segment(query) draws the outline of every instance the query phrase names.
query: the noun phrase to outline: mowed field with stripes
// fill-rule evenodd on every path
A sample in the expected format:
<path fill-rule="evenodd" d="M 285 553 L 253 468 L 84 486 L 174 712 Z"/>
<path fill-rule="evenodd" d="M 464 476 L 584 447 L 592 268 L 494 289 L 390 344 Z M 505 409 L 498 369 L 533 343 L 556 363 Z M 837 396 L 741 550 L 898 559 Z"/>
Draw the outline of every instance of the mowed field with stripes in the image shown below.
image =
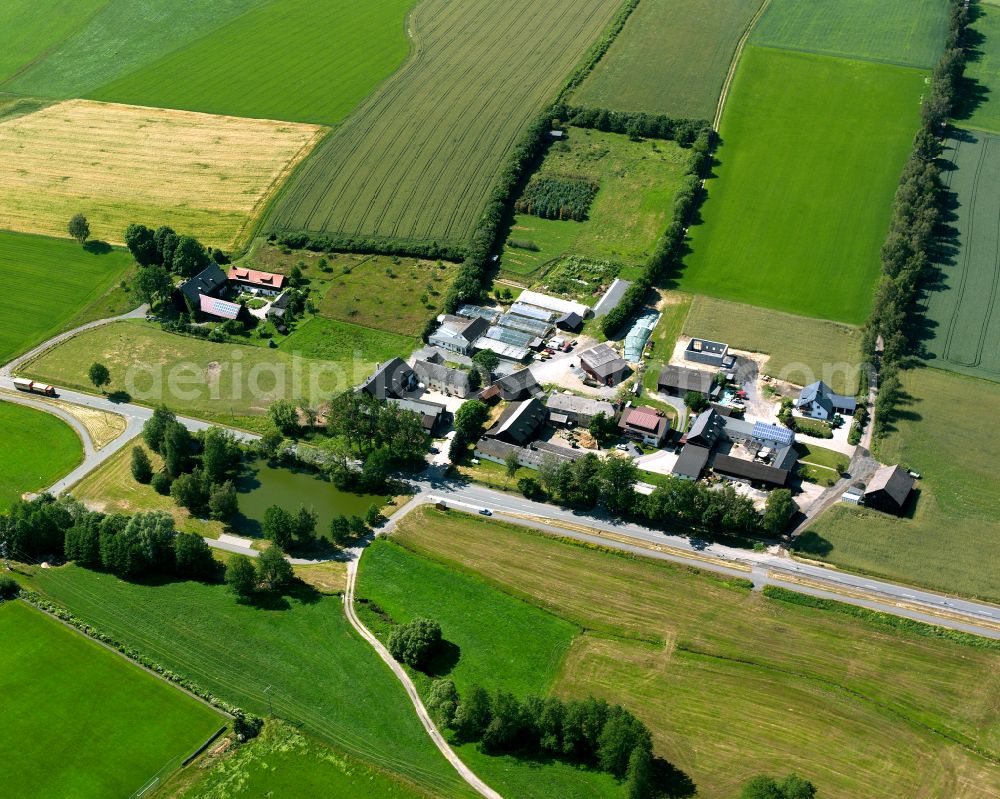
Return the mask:
<path fill-rule="evenodd" d="M 410 20 L 413 50 L 412 58 L 323 143 L 289 182 L 269 219 L 269 229 L 386 237 L 423 241 L 464 242 L 471 233 L 507 155 L 527 123 L 554 96 L 562 82 L 612 18 L 619 5 L 618 0 L 472 0 L 460 4 L 442 0 L 426 0 L 417 6 Z"/>

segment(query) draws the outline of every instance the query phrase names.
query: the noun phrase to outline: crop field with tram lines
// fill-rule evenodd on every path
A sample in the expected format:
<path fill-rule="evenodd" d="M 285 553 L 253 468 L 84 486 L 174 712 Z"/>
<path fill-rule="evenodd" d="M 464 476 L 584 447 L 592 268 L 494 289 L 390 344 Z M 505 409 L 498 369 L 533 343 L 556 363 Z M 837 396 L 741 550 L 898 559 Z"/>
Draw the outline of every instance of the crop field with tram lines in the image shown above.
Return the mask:
<path fill-rule="evenodd" d="M 928 364 L 936 367 L 993 380 L 1000 381 L 1000 266 L 1000 196 L 995 189 L 1000 183 L 1000 137 L 978 132 L 955 130 L 943 156 L 954 167 L 943 172 L 946 188 L 954 195 L 956 220 L 951 224 L 957 231 L 957 251 L 949 262 L 937 265 L 941 278 L 926 294 Z"/>
<path fill-rule="evenodd" d="M 642 0 L 605 56 L 571 97 L 573 104 L 618 110 L 665 114 L 678 117 L 711 119 L 715 113 L 721 91 L 740 39 L 764 0 Z"/>
<path fill-rule="evenodd" d="M 342 125 L 318 146 L 314 154 L 288 182 L 268 219 L 269 229 L 382 237 L 418 241 L 465 242 L 471 233 L 508 153 L 526 124 L 547 103 L 619 7 L 615 0 L 578 0 L 574 3 L 531 0 L 455 3 L 444 0 L 424 0 L 410 16 L 414 56 Z"/>

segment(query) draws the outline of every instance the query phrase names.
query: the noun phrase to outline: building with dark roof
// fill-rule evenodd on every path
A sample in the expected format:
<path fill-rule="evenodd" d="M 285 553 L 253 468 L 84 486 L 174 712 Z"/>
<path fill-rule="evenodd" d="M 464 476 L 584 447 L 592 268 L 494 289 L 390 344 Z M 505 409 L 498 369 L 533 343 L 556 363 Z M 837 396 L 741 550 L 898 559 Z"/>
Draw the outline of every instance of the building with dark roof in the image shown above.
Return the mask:
<path fill-rule="evenodd" d="M 520 446 L 497 439 L 484 437 L 477 442 L 474 456 L 504 465 L 509 452 L 517 453 L 519 465 L 538 470 L 546 460 L 554 460 L 560 463 L 572 462 L 586 456 L 586 452 L 543 442 L 536 442 L 527 446 Z"/>
<path fill-rule="evenodd" d="M 762 422 L 755 422 L 752 427 L 751 439 L 763 446 L 778 448 L 790 446 L 794 444 L 795 438 L 794 432 L 788 428 L 783 426 Z"/>
<path fill-rule="evenodd" d="M 634 440 L 642 441 L 646 445 L 660 447 L 670 429 L 670 422 L 661 411 L 645 406 L 634 407 L 624 410 L 619 421 L 619 427 L 623 435 Z"/>
<path fill-rule="evenodd" d="M 601 344 L 580 354 L 580 367 L 593 379 L 603 385 L 613 386 L 625 379 L 631 372 L 628 362 L 623 359 L 608 344 Z"/>
<path fill-rule="evenodd" d="M 363 391 L 382 401 L 389 399 L 402 397 L 408 392 L 417 389 L 417 381 L 413 370 L 401 359 L 397 357 L 378 365 L 375 372 L 360 385 L 358 390 Z"/>
<path fill-rule="evenodd" d="M 420 418 L 423 429 L 428 433 L 433 433 L 437 426 L 450 416 L 445 405 L 423 400 L 390 397 L 387 401 L 396 405 L 402 409 L 417 414 Z"/>
<path fill-rule="evenodd" d="M 471 390 L 470 374 L 465 370 L 448 367 L 440 363 L 419 359 L 414 362 L 413 371 L 417 379 L 428 388 L 445 394 L 457 396 L 461 398 L 467 397 Z"/>
<path fill-rule="evenodd" d="M 657 384 L 658 390 L 670 396 L 685 397 L 688 392 L 697 392 L 709 400 L 720 393 L 720 388 L 714 384 L 714 374 L 706 371 L 673 365 L 667 365 L 662 368 L 657 378 Z"/>
<path fill-rule="evenodd" d="M 774 487 L 785 487 L 789 481 L 791 474 L 789 470 L 776 468 L 756 460 L 752 461 L 727 455 L 717 454 L 713 466 L 713 470 L 720 475 L 745 480 L 756 485 L 764 485 Z"/>
<path fill-rule="evenodd" d="M 580 315 L 575 312 L 570 312 L 561 316 L 555 320 L 556 326 L 561 330 L 569 332 L 578 332 L 582 327 L 584 323 L 584 319 Z"/>
<path fill-rule="evenodd" d="M 497 438 L 514 444 L 523 445 L 532 439 L 547 420 L 548 413 L 545 407 L 539 400 L 533 398 L 510 404 L 503 412 L 494 424 L 485 434 L 488 438 Z"/>
<path fill-rule="evenodd" d="M 725 433 L 726 426 L 725 419 L 713 409 L 709 409 L 700 414 L 694 421 L 688 431 L 682 438 L 682 442 L 708 448 L 712 448 Z"/>
<path fill-rule="evenodd" d="M 869 482 L 864 492 L 864 502 L 865 506 L 884 512 L 899 515 L 903 512 L 915 484 L 915 480 L 900 465 L 880 467 Z"/>
<path fill-rule="evenodd" d="M 544 396 L 544 391 L 531 371 L 529 367 L 524 367 L 502 378 L 495 380 L 493 385 L 498 387 L 501 398 L 506 401 L 517 401 L 532 397 L 540 399 Z"/>
<path fill-rule="evenodd" d="M 683 480 L 695 481 L 699 479 L 707 464 L 711 450 L 706 447 L 688 443 L 684 446 L 672 470 L 673 475 Z"/>
<path fill-rule="evenodd" d="M 856 398 L 834 393 L 824 381 L 816 381 L 802 389 L 795 403 L 795 408 L 805 416 L 815 419 L 826 420 L 832 418 L 835 414 L 852 415 L 856 412 Z"/>
<path fill-rule="evenodd" d="M 226 275 L 217 264 L 214 263 L 198 274 L 181 283 L 173 292 L 174 304 L 182 311 L 187 311 L 189 307 L 199 309 L 201 295 L 212 297 L 220 297 L 228 286 L 228 280 Z"/>

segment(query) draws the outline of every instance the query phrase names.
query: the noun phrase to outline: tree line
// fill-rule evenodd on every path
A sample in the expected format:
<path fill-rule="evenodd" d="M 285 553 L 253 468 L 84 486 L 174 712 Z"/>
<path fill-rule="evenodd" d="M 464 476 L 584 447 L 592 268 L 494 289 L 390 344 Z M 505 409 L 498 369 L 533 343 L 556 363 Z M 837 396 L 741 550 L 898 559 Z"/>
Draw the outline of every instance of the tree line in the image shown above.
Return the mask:
<path fill-rule="evenodd" d="M 640 475 L 634 459 L 614 456 L 602 460 L 591 452 L 576 461 L 560 461 L 553 457 L 544 457 L 538 471 L 538 478 L 521 478 L 517 488 L 529 499 L 548 499 L 570 507 L 589 509 L 600 503 L 613 515 L 635 518 L 654 526 L 675 525 L 746 535 L 762 532 L 775 536 L 783 532 L 797 508 L 788 489 L 775 489 L 769 493 L 763 512 L 757 510 L 751 499 L 738 493 L 728 484 L 715 488 L 673 476 L 661 476 L 660 482 L 648 496 L 634 491 Z"/>
<path fill-rule="evenodd" d="M 642 112 L 620 111 L 598 108 L 558 105 L 553 112 L 567 125 L 626 135 L 634 139 L 648 138 L 675 141 L 683 147 L 691 147 L 701 134 L 711 132 L 711 123 L 706 120 L 671 117 L 667 115 Z"/>
<path fill-rule="evenodd" d="M 625 781 L 626 795 L 632 799 L 639 799 L 654 795 L 652 738 L 648 728 L 627 709 L 592 697 L 585 700 L 563 700 L 557 697 L 529 696 L 522 700 L 503 690 L 488 691 L 479 685 L 473 685 L 461 697 L 451 680 L 439 680 L 432 684 L 427 707 L 438 724 L 453 731 L 460 742 L 476 742 L 485 754 L 510 754 L 526 757 L 549 757 L 587 765 L 609 773 Z"/>
<path fill-rule="evenodd" d="M 385 237 L 368 237 L 346 236 L 329 234 L 314 236 L 304 232 L 270 233 L 268 241 L 293 249 L 305 249 L 315 252 L 340 252 L 388 255 L 457 261 L 463 260 L 467 253 L 465 248 L 435 241 L 425 242 Z"/>
<path fill-rule="evenodd" d="M 949 27 L 945 51 L 933 72 L 929 91 L 921 108 L 922 122 L 895 195 L 889 232 L 881 251 L 882 273 L 876 288 L 872 310 L 863 331 L 863 351 L 869 362 L 879 361 L 879 390 L 875 407 L 874 436 L 881 439 L 902 393 L 900 371 L 909 355 L 917 348 L 918 326 L 911 323 L 920 312 L 916 306 L 923 280 L 934 255 L 935 237 L 943 216 L 944 194 L 937 160 L 948 121 L 955 109 L 966 62 L 970 8 L 963 0 L 950 0 Z M 881 357 L 878 352 L 879 340 L 882 344 Z"/>

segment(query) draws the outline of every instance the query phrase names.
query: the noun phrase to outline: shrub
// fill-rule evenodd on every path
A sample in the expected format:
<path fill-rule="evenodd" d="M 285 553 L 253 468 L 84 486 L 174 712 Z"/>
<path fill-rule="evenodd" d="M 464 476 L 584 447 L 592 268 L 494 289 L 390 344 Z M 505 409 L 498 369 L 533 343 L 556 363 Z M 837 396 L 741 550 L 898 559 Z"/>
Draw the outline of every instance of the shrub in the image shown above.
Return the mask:
<path fill-rule="evenodd" d="M 131 473 L 136 481 L 143 484 L 148 484 L 152 480 L 153 474 L 152 467 L 148 456 L 142 447 L 137 446 L 132 448 L 131 465 Z"/>
<path fill-rule="evenodd" d="M 598 182 L 588 178 L 573 176 L 539 175 L 532 178 L 515 204 L 515 208 L 518 212 L 530 214 L 548 219 L 572 220 L 581 221 L 586 219 L 591 204 L 599 188 Z"/>
<path fill-rule="evenodd" d="M 388 640 L 388 648 L 393 657 L 417 670 L 424 668 L 439 647 L 442 639 L 441 627 L 437 621 L 420 618 L 395 627 L 390 634 Z"/>
<path fill-rule="evenodd" d="M 171 477 L 164 469 L 154 475 L 151 480 L 151 485 L 157 493 L 166 496 L 170 495 L 172 483 Z"/>
<path fill-rule="evenodd" d="M 9 575 L 4 574 L 0 576 L 0 599 L 10 600 L 16 597 L 19 593 L 21 589 L 19 583 L 14 578 Z"/>

